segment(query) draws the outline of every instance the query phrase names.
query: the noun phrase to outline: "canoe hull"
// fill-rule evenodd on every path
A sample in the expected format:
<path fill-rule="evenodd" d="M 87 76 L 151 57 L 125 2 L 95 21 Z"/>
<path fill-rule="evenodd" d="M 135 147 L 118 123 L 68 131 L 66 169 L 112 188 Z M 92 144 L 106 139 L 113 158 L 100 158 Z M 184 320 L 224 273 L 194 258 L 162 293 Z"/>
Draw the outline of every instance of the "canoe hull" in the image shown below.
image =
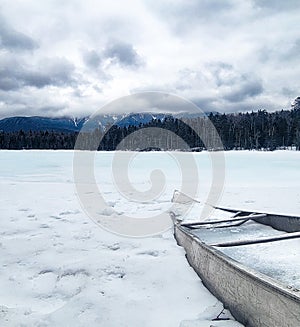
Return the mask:
<path fill-rule="evenodd" d="M 300 293 L 295 290 L 289 289 L 276 281 L 258 272 L 244 266 L 212 247 L 202 242 L 196 237 L 189 233 L 187 229 L 174 222 L 174 231 L 175 237 L 179 245 L 183 246 L 186 252 L 187 258 L 190 264 L 201 278 L 203 283 L 218 299 L 224 303 L 225 308 L 229 309 L 235 318 L 246 326 L 253 327 L 268 327 L 272 326 L 281 327 L 291 327 L 300 326 Z"/>

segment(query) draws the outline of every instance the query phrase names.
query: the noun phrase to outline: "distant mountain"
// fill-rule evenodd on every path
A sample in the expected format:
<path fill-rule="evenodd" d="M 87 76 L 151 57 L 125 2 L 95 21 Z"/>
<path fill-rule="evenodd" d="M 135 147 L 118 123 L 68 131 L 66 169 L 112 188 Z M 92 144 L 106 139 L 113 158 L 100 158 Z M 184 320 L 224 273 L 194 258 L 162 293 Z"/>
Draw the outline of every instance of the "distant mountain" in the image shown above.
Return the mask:
<path fill-rule="evenodd" d="M 31 117 L 11 117 L 0 120 L 0 131 L 9 132 L 16 132 L 21 130 L 26 131 L 44 131 L 67 132 L 77 132 L 88 122 L 88 117 L 82 118 L 72 118 L 68 117 L 60 118 L 53 118 L 47 117 L 33 116 Z M 109 115 L 109 114 L 97 116 L 89 126 L 92 129 L 98 128 L 105 130 L 107 127 L 115 124 L 121 127 L 130 126 L 137 126 L 140 124 L 145 124 L 155 119 L 163 120 L 172 114 L 156 113 L 158 114 L 148 113 L 130 113 L 132 114 L 114 115 Z M 197 116 L 201 116 L 204 114 L 184 114 L 180 113 L 172 116 L 179 118 L 185 117 L 189 118 Z"/>
<path fill-rule="evenodd" d="M 89 122 L 87 126 L 86 124 L 86 128 L 91 129 L 99 128 L 105 131 L 109 126 L 116 125 L 120 127 L 133 126 L 137 126 L 141 124 L 145 124 L 153 120 L 158 119 L 163 120 L 169 114 L 163 114 L 141 113 L 130 113 L 132 114 L 114 115 L 108 115 L 110 114 L 103 115 L 99 115 L 93 118 L 91 122 Z M 88 122 L 88 117 L 86 120 L 84 124 Z M 1 127 L 1 120 L 0 125 Z"/>
<path fill-rule="evenodd" d="M 31 117 L 11 117 L 0 120 L 0 130 L 7 132 L 16 132 L 21 130 L 26 131 L 45 131 L 68 132 L 72 132 L 80 130 L 84 123 L 85 123 L 86 119 L 56 118 L 52 118 L 44 117 L 35 116 Z"/>
<path fill-rule="evenodd" d="M 170 116 L 170 114 L 160 114 L 144 113 L 140 113 L 138 114 L 131 114 L 124 116 L 116 122 L 117 125 L 121 127 L 130 126 L 137 126 L 140 124 L 146 124 L 153 120 L 163 120 L 168 116 Z"/>

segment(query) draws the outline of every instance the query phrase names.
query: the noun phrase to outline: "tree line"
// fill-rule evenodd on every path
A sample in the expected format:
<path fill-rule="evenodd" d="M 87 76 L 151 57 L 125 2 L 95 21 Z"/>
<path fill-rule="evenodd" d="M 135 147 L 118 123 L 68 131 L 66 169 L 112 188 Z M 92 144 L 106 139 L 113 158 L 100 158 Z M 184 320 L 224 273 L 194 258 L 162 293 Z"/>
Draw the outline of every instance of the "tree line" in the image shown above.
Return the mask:
<path fill-rule="evenodd" d="M 224 150 L 237 150 L 246 149 L 267 150 L 284 149 L 292 147 L 300 151 L 300 97 L 295 100 L 294 105 L 291 110 L 284 110 L 270 113 L 265 110 L 250 113 L 226 114 L 211 113 L 206 117 L 176 119 L 170 115 L 160 120 L 153 120 L 148 123 L 137 126 L 128 126 L 122 127 L 114 125 L 105 130 L 96 129 L 90 132 L 81 133 L 76 146 L 78 149 L 93 150 L 104 150 L 108 151 L 117 149 L 128 150 L 185 150 L 200 151 L 205 149 L 210 150 L 217 150 L 221 147 L 217 140 L 219 135 Z M 79 132 L 31 131 L 26 132 L 21 130 L 17 132 L 0 132 L 0 149 L 74 149 Z M 212 123 L 215 128 L 210 128 Z"/>

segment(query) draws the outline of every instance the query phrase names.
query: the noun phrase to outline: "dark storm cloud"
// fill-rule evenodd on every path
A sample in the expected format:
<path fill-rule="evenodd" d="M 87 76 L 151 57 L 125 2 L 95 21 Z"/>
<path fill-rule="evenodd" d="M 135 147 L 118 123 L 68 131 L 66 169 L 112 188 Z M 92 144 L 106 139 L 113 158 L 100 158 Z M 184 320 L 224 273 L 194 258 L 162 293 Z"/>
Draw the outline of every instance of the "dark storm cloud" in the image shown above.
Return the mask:
<path fill-rule="evenodd" d="M 1 76 L 1 71 L 0 74 L 0 90 L 8 91 L 12 90 L 19 89 L 21 85 L 20 84 L 18 80 L 12 76 Z"/>
<path fill-rule="evenodd" d="M 261 80 L 251 73 L 243 73 L 235 69 L 235 68 L 232 64 L 225 62 L 213 62 L 206 65 L 205 66 L 211 74 L 218 89 L 219 93 L 224 100 L 231 102 L 240 102 L 248 98 L 252 98 L 263 93 L 264 89 Z"/>
<path fill-rule="evenodd" d="M 85 51 L 83 54 L 83 59 L 86 65 L 90 68 L 94 69 L 98 68 L 101 62 L 101 58 L 100 54 L 99 54 L 94 50 L 88 50 L 90 51 Z"/>
<path fill-rule="evenodd" d="M 15 29 L 5 22 L 5 20 L 0 15 L 0 48 L 5 48 L 11 50 L 32 50 L 38 47 L 38 44 L 30 37 L 20 32 L 15 30 Z"/>
<path fill-rule="evenodd" d="M 0 58 L 0 89 L 7 91 L 19 89 L 25 86 L 30 86 L 38 88 L 42 88 L 49 85 L 58 86 L 65 86 L 73 83 L 74 81 L 72 75 L 74 70 L 74 66 L 70 62 L 65 59 L 58 58 L 44 61 L 42 67 L 31 67 L 25 63 L 21 63 L 16 58 L 12 58 L 9 56 L 2 55 Z"/>
<path fill-rule="evenodd" d="M 232 87 L 232 91 L 231 91 L 224 95 L 224 99 L 230 102 L 240 102 L 245 100 L 248 98 L 254 97 L 261 94 L 264 91 L 263 86 L 261 81 L 256 79 L 253 80 L 251 79 L 248 80 L 246 76 L 244 82 L 239 85 L 235 87 Z"/>
<path fill-rule="evenodd" d="M 233 65 L 230 64 L 225 62 L 213 62 L 215 63 L 210 63 L 206 65 L 206 68 L 210 71 L 212 75 L 215 80 L 217 86 L 228 85 L 234 84 L 241 79 L 241 75 L 236 72 L 235 71 Z"/>
<path fill-rule="evenodd" d="M 18 76 L 21 85 L 24 86 L 32 86 L 38 88 L 42 88 L 48 85 L 53 85 L 56 83 L 53 83 L 51 76 L 38 72 L 34 71 L 28 71 L 24 70 L 24 71 L 19 73 Z"/>
<path fill-rule="evenodd" d="M 111 59 L 117 61 L 120 65 L 127 66 L 137 67 L 143 64 L 141 58 L 137 52 L 131 44 L 123 42 L 115 42 L 113 43 L 108 45 L 104 52 L 104 56 Z"/>
<path fill-rule="evenodd" d="M 76 84 L 75 77 L 74 79 L 75 66 L 71 62 L 64 58 L 53 58 L 46 60 L 42 61 L 43 68 L 41 66 L 42 75 L 43 76 L 49 79 L 48 83 L 44 85 L 41 82 L 41 87 L 46 85 L 61 86 L 66 86 Z M 39 81 L 34 85 L 34 79 L 30 79 L 30 74 L 27 79 L 28 81 L 32 81 L 33 85 L 39 87 Z M 34 72 L 34 76 L 39 76 L 36 68 Z"/>
<path fill-rule="evenodd" d="M 21 85 L 18 75 L 21 67 L 17 60 L 12 57 L 9 55 L 3 55 L 3 53 L 0 57 L 0 89 L 3 90 L 7 91 L 12 90 L 19 89 Z"/>

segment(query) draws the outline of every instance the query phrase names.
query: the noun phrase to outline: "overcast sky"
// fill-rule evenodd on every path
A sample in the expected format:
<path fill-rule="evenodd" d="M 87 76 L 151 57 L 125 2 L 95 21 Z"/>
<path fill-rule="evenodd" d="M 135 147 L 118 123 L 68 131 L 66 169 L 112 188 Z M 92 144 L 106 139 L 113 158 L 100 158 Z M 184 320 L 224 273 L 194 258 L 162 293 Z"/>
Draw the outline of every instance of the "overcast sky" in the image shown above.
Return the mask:
<path fill-rule="evenodd" d="M 264 109 L 271 110 L 289 108 L 293 99 L 300 95 L 300 0 L 174 0 L 108 0 L 0 0 L 0 117 L 18 115 L 69 116 L 82 116 L 92 113 L 106 103 L 121 96 L 143 91 L 164 91 L 184 97 L 194 102 L 204 111 L 231 112 Z"/>

